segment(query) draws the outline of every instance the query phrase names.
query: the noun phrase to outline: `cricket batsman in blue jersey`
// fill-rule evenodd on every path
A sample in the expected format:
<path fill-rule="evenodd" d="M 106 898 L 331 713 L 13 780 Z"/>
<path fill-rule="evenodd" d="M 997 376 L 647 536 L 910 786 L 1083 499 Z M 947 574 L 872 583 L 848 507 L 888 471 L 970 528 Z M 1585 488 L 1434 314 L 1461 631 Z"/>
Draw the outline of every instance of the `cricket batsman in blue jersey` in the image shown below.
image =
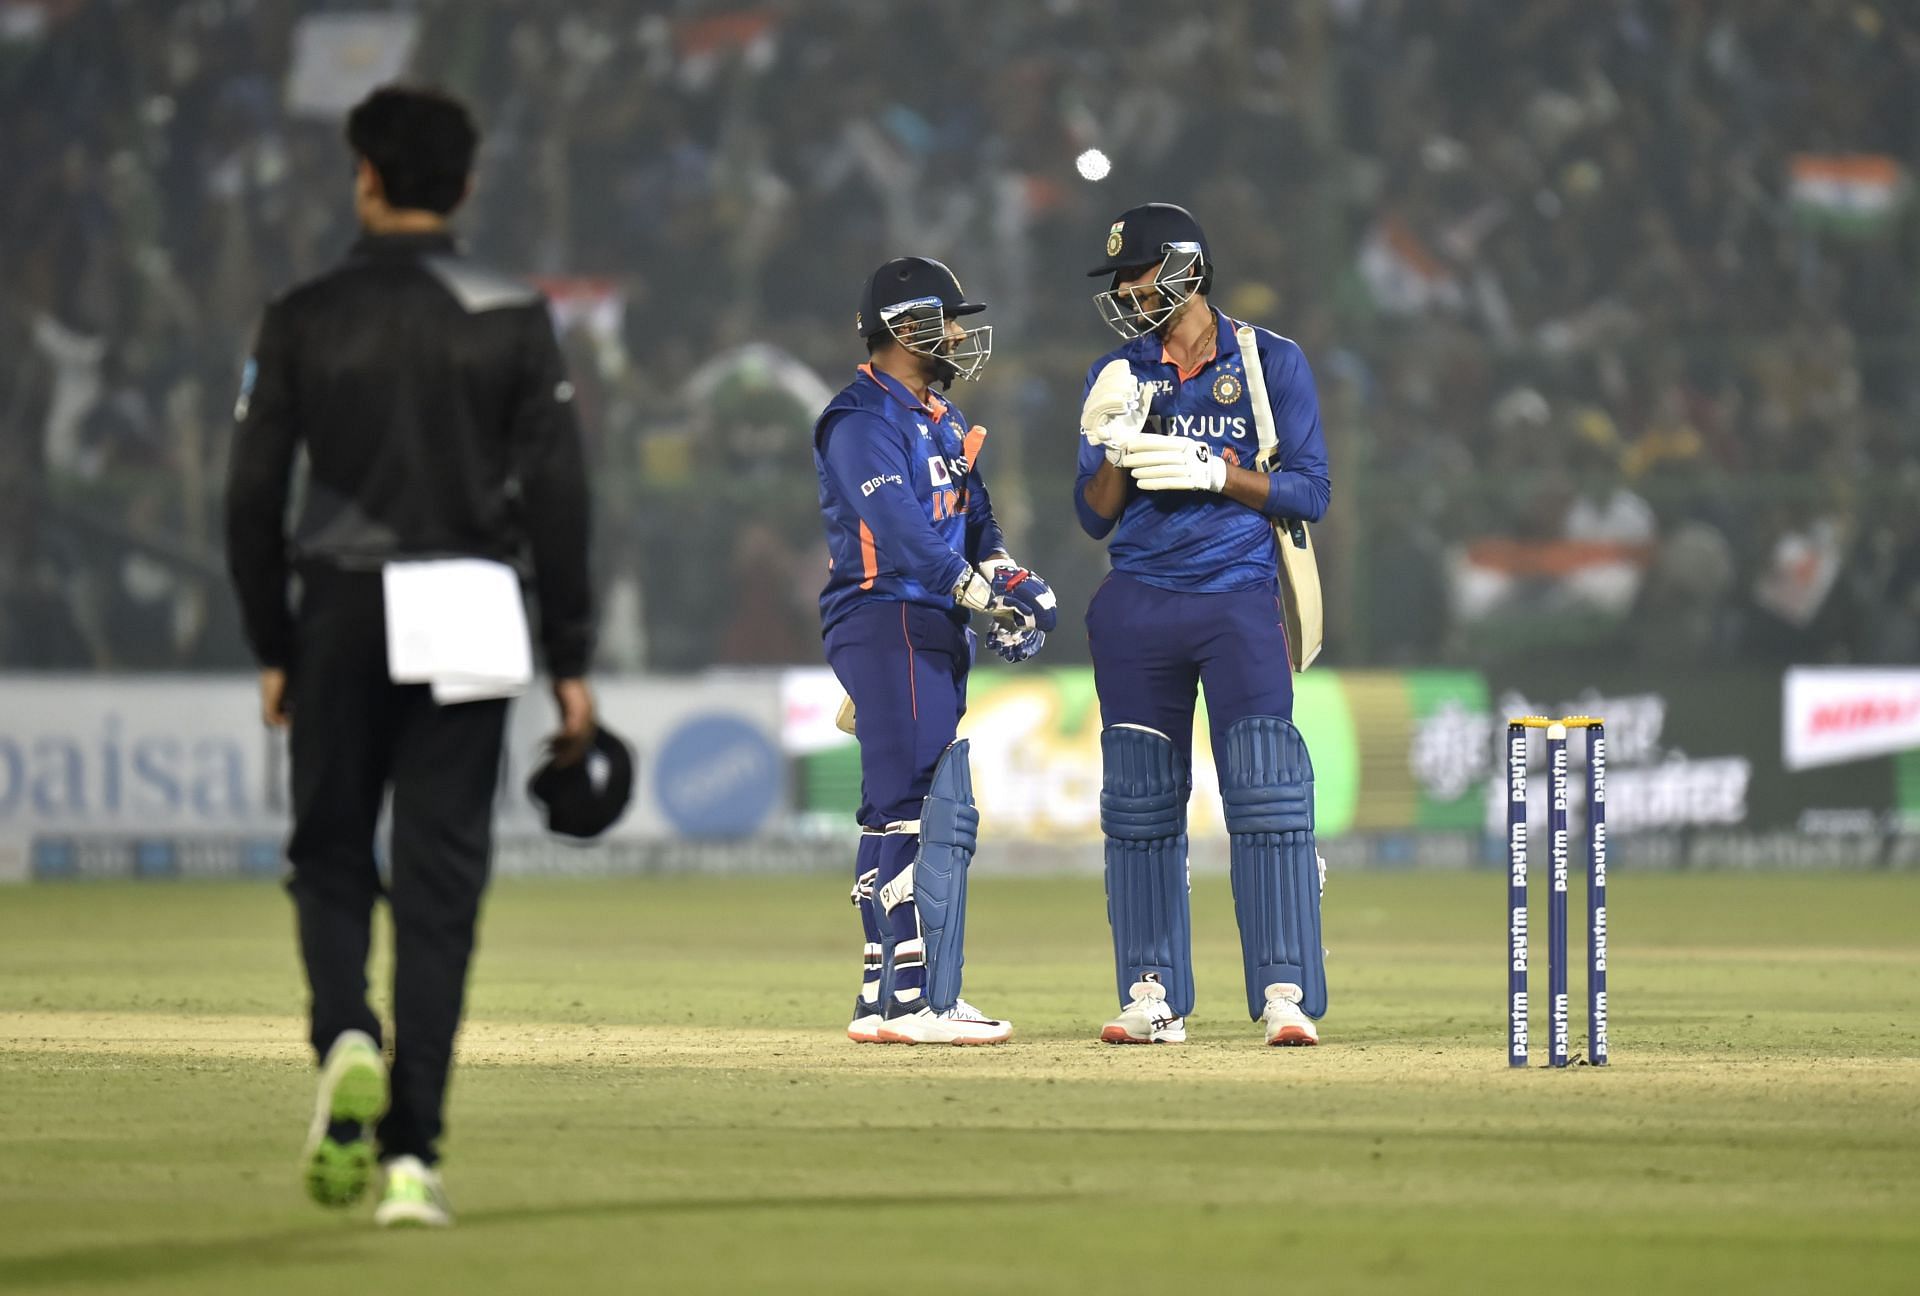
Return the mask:
<path fill-rule="evenodd" d="M 1236 325 L 1208 303 L 1215 268 L 1198 222 L 1181 207 L 1155 203 L 1127 210 L 1106 232 L 1104 260 L 1089 273 L 1110 283 L 1095 299 L 1103 317 L 1127 342 L 1094 363 L 1088 375 L 1074 503 L 1084 530 L 1109 544 L 1112 571 L 1091 599 L 1086 621 L 1103 721 L 1102 827 L 1106 837 L 1106 882 L 1121 1011 L 1100 1034 L 1111 1043 L 1179 1043 L 1193 1005 L 1186 822 L 1196 690 L 1203 685 L 1230 841 L 1230 871 L 1242 945 L 1248 1010 L 1272 1045 L 1315 1045 L 1328 998 L 1318 917 L 1322 872 L 1313 840 L 1312 764 L 1292 717 L 1292 670 L 1278 587 L 1275 520 L 1320 520 L 1330 499 L 1328 467 L 1313 378 L 1299 346 L 1260 328 L 1250 353 L 1236 336 Z M 1251 402 L 1263 385 L 1270 406 L 1274 470 L 1255 470 L 1262 412 Z"/>
<path fill-rule="evenodd" d="M 826 657 L 853 704 L 862 771 L 861 834 L 853 895 L 864 925 L 863 976 L 847 1035 L 856 1042 L 996 1044 L 1011 1038 L 1011 1023 L 986 1017 L 960 997 L 967 877 L 977 822 L 965 740 L 956 741 L 975 644 L 969 613 L 985 612 L 993 619 L 988 645 L 1010 662 L 1031 658 L 1057 623 L 1056 599 L 1047 584 L 1009 558 L 979 466 L 987 433 L 932 390 L 977 375 L 991 354 L 991 328 L 960 323 L 986 308 L 967 299 L 955 275 L 939 261 L 911 256 L 886 262 L 867 281 L 855 321 L 870 358 L 818 418 L 813 445 L 831 566 L 820 604 Z"/>

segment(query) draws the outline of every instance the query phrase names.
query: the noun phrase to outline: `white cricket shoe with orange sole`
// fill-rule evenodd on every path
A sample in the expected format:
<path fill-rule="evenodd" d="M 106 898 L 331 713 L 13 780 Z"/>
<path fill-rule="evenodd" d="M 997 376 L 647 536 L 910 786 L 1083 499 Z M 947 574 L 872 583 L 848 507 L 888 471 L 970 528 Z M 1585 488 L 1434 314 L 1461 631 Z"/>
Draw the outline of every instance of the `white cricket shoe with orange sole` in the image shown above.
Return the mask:
<path fill-rule="evenodd" d="M 953 1008 L 944 1012 L 936 1012 L 923 1001 L 908 1004 L 894 1003 L 881 1023 L 878 1032 L 880 1042 L 914 1044 L 987 1045 L 1002 1044 L 1011 1037 L 1012 1027 L 1009 1022 L 988 1018 L 964 1000 L 958 1000 Z"/>
<path fill-rule="evenodd" d="M 853 1016 L 847 1029 L 847 1037 L 855 1043 L 878 1043 L 883 1042 L 879 1033 L 883 1018 L 878 1002 L 871 1003 L 857 995 Z"/>
<path fill-rule="evenodd" d="M 1186 1043 L 1184 1019 L 1174 1014 L 1166 1002 L 1166 987 L 1157 980 L 1142 980 L 1129 987 L 1130 1001 L 1117 1017 L 1104 1025 L 1100 1035 L 1101 1041 L 1112 1044 Z"/>
<path fill-rule="evenodd" d="M 1316 1024 L 1298 1007 L 1302 993 L 1299 986 L 1283 983 L 1266 986 L 1266 1003 L 1263 1018 L 1267 1045 L 1276 1046 L 1313 1046 L 1319 1042 Z"/>

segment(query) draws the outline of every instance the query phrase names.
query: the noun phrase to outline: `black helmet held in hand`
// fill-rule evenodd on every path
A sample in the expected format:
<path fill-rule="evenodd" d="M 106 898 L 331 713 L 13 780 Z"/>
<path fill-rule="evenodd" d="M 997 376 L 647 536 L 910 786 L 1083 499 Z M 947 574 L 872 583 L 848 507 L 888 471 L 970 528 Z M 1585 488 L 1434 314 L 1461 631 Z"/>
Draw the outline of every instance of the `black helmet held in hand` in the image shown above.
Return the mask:
<path fill-rule="evenodd" d="M 557 765 L 550 755 L 528 779 L 527 794 L 543 812 L 548 829 L 557 834 L 585 840 L 600 836 L 620 819 L 630 803 L 635 774 L 635 759 L 628 743 L 602 723 L 582 759 L 568 765 Z"/>

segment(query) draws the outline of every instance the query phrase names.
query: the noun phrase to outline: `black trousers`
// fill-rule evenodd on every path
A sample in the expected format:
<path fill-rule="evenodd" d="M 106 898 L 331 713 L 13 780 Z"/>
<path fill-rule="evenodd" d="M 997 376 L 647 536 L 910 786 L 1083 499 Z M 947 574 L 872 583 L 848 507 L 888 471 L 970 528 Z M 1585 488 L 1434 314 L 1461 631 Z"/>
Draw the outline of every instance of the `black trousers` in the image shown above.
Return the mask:
<path fill-rule="evenodd" d="M 321 1057 L 344 1029 L 359 1029 L 381 1041 L 381 1024 L 366 1000 L 373 905 L 383 889 L 375 860 L 376 831 L 386 792 L 393 794 L 389 902 L 396 934 L 391 1104 L 377 1132 L 382 1157 L 414 1155 L 433 1165 L 443 1127 L 443 1103 L 492 844 L 492 803 L 499 772 L 507 706 L 504 700 L 439 706 L 425 685 L 395 685 L 388 679 L 382 585 L 379 574 L 320 570 L 306 575 L 290 689 L 293 714 L 290 741 L 294 826 L 288 850 L 301 949 L 311 992 L 311 1041 Z"/>

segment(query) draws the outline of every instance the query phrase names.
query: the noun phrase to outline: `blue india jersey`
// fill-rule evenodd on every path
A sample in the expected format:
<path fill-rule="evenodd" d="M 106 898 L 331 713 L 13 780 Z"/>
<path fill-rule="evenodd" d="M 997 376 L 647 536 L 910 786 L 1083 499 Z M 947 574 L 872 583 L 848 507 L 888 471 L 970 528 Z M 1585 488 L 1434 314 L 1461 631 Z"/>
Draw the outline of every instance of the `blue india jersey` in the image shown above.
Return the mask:
<path fill-rule="evenodd" d="M 1255 510 L 1218 494 L 1202 491 L 1144 492 L 1132 487 L 1118 519 L 1102 519 L 1085 505 L 1083 489 L 1105 460 L 1103 449 L 1082 439 L 1073 501 L 1083 528 L 1096 539 L 1108 539 L 1111 567 L 1152 586 L 1212 594 L 1274 583 L 1278 560 L 1271 522 L 1282 517 L 1317 522 L 1324 514 L 1330 495 L 1327 458 L 1312 373 L 1298 344 L 1269 330 L 1254 329 L 1277 435 L 1278 467 L 1266 510 Z M 1110 360 L 1124 358 L 1152 396 L 1145 431 L 1198 438 L 1228 464 L 1254 469 L 1260 448 L 1245 376 L 1247 362 L 1235 335 L 1236 323 L 1216 310 L 1216 354 L 1194 370 L 1182 373 L 1153 335 L 1133 339 L 1096 361 L 1087 375 L 1086 390 Z"/>
<path fill-rule="evenodd" d="M 829 575 L 820 599 L 823 631 L 863 601 L 912 602 L 951 611 L 955 606 L 951 591 L 971 565 L 1005 548 L 978 465 L 986 429 L 970 426 L 959 409 L 931 394 L 923 404 L 899 381 L 862 364 L 858 376 L 831 401 L 814 426 L 814 452 L 820 504 L 829 550 Z"/>

